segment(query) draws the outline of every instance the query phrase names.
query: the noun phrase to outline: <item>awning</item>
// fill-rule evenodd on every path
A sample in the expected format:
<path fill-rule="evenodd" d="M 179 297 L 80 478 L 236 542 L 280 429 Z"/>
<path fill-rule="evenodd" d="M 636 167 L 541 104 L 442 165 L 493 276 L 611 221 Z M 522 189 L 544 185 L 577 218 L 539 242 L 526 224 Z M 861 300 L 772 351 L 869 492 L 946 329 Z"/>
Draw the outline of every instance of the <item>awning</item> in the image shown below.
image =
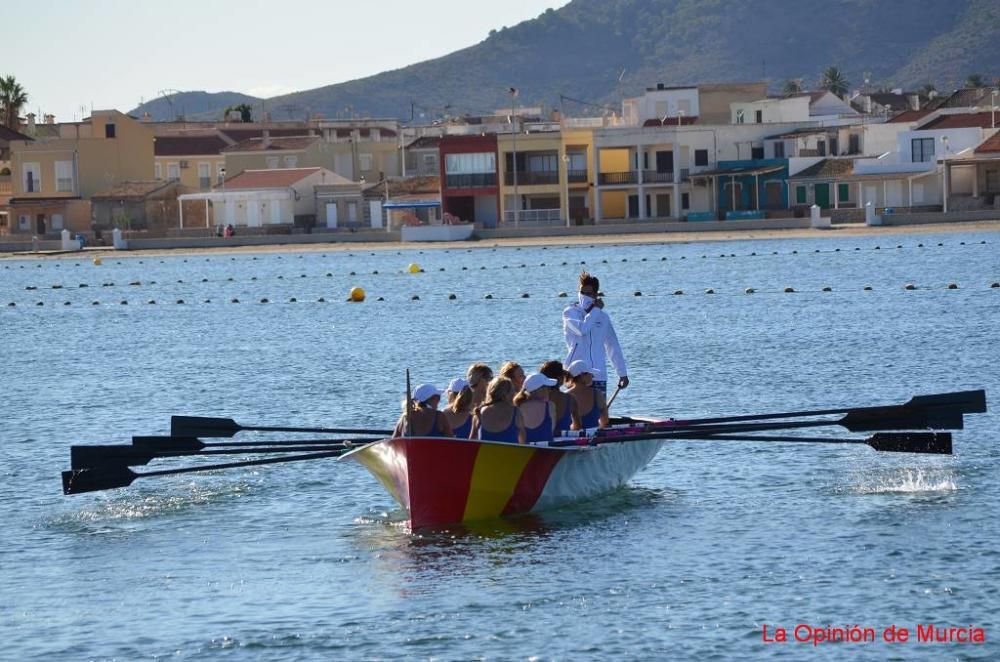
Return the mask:
<path fill-rule="evenodd" d="M 435 208 L 441 206 L 441 202 L 434 200 L 404 200 L 400 201 L 390 201 L 382 204 L 383 209 L 402 209 L 425 208 Z"/>
<path fill-rule="evenodd" d="M 767 166 L 740 166 L 728 168 L 722 168 L 694 173 L 690 173 L 689 178 L 706 177 L 737 176 L 757 176 L 782 171 L 785 165 L 769 165 Z"/>

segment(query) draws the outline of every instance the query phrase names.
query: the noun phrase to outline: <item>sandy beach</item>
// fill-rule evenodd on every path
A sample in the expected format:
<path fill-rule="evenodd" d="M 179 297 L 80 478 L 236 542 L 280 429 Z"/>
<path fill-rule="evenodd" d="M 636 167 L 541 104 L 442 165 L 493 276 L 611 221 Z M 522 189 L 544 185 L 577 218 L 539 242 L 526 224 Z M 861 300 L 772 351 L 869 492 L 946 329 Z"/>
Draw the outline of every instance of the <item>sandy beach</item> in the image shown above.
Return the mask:
<path fill-rule="evenodd" d="M 544 237 L 503 238 L 456 242 L 356 242 L 259 246 L 222 246 L 215 248 L 184 248 L 119 251 L 102 247 L 90 247 L 80 252 L 0 253 L 0 259 L 75 259 L 113 256 L 119 258 L 175 255 L 224 254 L 309 253 L 489 248 L 500 247 L 522 247 L 552 245 L 598 245 L 661 244 L 784 239 L 829 239 L 849 237 L 866 237 L 978 232 L 1000 232 L 1000 219 L 988 221 L 873 227 L 857 224 L 835 226 L 831 229 L 795 229 L 671 232 Z"/>

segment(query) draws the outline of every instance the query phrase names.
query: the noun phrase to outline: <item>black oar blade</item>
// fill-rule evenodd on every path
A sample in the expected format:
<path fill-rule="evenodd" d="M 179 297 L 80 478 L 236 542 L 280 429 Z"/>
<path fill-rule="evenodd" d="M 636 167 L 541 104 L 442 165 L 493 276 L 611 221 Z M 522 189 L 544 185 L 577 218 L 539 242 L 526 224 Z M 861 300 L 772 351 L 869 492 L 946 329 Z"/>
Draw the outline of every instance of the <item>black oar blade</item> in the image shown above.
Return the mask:
<path fill-rule="evenodd" d="M 93 445 L 89 446 L 71 446 L 71 466 L 73 470 L 80 470 L 98 467 L 121 467 L 143 465 L 148 464 L 156 455 L 152 450 L 139 447 L 115 445 Z"/>
<path fill-rule="evenodd" d="M 77 494 L 129 486 L 139 475 L 124 467 L 107 467 L 99 469 L 87 469 L 76 471 L 62 471 L 63 491 L 65 495 Z"/>
<path fill-rule="evenodd" d="M 954 407 L 911 408 L 907 406 L 858 410 L 848 414 L 839 420 L 839 424 L 854 432 L 868 432 L 892 430 L 963 429 L 964 425 L 962 409 Z"/>
<path fill-rule="evenodd" d="M 132 436 L 132 446 L 146 448 L 151 450 L 164 451 L 198 451 L 206 448 L 206 444 L 195 437 L 191 436 Z"/>
<path fill-rule="evenodd" d="M 878 433 L 867 439 L 866 443 L 876 450 L 886 452 L 927 453 L 934 454 L 952 454 L 952 434 L 947 432 L 922 432 L 898 433 Z"/>
<path fill-rule="evenodd" d="M 961 413 L 983 413 L 987 412 L 985 389 L 975 390 L 913 397 L 907 405 L 915 407 L 956 407 Z"/>
<path fill-rule="evenodd" d="M 212 437 L 225 438 L 232 437 L 243 428 L 232 419 L 191 416 L 176 416 L 171 416 L 171 436 L 182 437 Z"/>

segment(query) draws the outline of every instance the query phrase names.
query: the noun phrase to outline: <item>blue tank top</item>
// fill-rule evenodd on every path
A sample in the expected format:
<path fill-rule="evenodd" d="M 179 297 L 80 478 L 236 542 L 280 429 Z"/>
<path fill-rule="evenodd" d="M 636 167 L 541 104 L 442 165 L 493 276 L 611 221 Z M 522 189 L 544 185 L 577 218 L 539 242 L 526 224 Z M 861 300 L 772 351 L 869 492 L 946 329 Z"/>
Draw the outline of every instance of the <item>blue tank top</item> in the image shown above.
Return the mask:
<path fill-rule="evenodd" d="M 533 428 L 526 426 L 526 440 L 527 444 L 546 442 L 552 441 L 554 438 L 552 426 L 552 421 L 549 411 L 548 403 L 546 401 L 545 412 L 542 422 L 537 427 Z"/>
<path fill-rule="evenodd" d="M 572 405 L 573 401 L 571 395 L 564 393 L 562 395 L 565 400 L 565 409 L 563 415 L 557 422 L 555 429 L 555 434 L 559 434 L 563 431 L 567 431 L 571 429 L 572 419 Z"/>
<path fill-rule="evenodd" d="M 473 416 L 470 414 L 464 423 L 453 429 L 453 436 L 457 438 L 468 439 L 471 431 Z"/>
<path fill-rule="evenodd" d="M 582 427 L 585 429 L 598 427 L 599 425 L 601 410 L 597 402 L 596 394 L 597 396 L 596 389 L 594 393 L 593 405 L 590 411 L 585 414 L 581 415 Z"/>
<path fill-rule="evenodd" d="M 480 440 L 487 440 L 514 443 L 518 443 L 517 414 L 516 408 L 512 415 L 510 423 L 504 430 L 497 432 L 489 432 L 480 422 L 479 433 Z"/>

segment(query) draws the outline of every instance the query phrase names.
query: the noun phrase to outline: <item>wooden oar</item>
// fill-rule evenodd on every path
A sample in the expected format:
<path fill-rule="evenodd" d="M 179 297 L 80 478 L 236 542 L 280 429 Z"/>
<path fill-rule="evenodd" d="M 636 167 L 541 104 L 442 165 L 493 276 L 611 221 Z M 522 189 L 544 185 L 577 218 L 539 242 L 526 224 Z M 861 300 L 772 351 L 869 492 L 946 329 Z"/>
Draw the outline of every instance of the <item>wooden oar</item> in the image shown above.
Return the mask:
<path fill-rule="evenodd" d="M 952 435 L 947 432 L 880 432 L 865 438 L 841 438 L 719 434 L 707 434 L 695 432 L 655 433 L 604 439 L 596 438 L 590 442 L 595 444 L 618 443 L 646 440 L 684 440 L 762 442 L 788 442 L 866 444 L 878 451 L 918 453 L 952 454 Z M 589 442 L 584 439 L 567 442 L 552 442 L 552 446 L 584 445 Z"/>
<path fill-rule="evenodd" d="M 342 454 L 341 450 L 324 452 L 221 464 L 137 473 L 122 465 L 62 472 L 63 492 L 67 495 L 122 487 L 126 487 L 139 478 L 236 468 L 335 457 Z"/>
<path fill-rule="evenodd" d="M 345 444 L 335 445 L 304 445 L 281 447 L 262 447 L 214 448 L 206 450 L 159 450 L 149 447 L 125 445 L 88 445 L 71 447 L 71 469 L 78 470 L 97 467 L 145 465 L 156 458 L 233 455 L 272 454 L 318 451 L 338 451 L 342 453 L 354 447 Z"/>
<path fill-rule="evenodd" d="M 239 442 L 204 442 L 195 437 L 155 436 L 132 436 L 132 446 L 139 446 L 159 451 L 196 451 L 208 448 L 241 448 L 250 446 L 261 447 L 273 446 L 277 447 L 303 445 L 338 444 L 346 444 L 361 445 L 380 440 L 380 438 L 322 439 L 255 440 Z"/>
<path fill-rule="evenodd" d="M 405 403 L 404 426 L 403 435 L 407 437 L 411 436 L 412 431 L 411 424 L 412 397 L 410 372 L 407 367 L 406 372 L 406 391 L 405 395 L 406 399 Z"/>
<path fill-rule="evenodd" d="M 236 423 L 233 419 L 195 416 L 176 416 L 171 416 L 171 435 L 179 437 L 232 437 L 241 431 L 292 432 L 351 434 L 390 435 L 391 431 L 387 430 L 356 428 L 283 427 L 279 426 L 246 426 Z"/>
<path fill-rule="evenodd" d="M 962 429 L 962 413 L 986 413 L 985 390 L 978 390 L 919 396 L 912 397 L 908 402 L 898 405 L 817 410 L 733 416 L 684 420 L 679 423 L 684 426 L 707 425 L 739 422 L 842 414 L 846 415 L 831 423 L 843 426 L 852 431 L 870 431 L 896 429 Z"/>

